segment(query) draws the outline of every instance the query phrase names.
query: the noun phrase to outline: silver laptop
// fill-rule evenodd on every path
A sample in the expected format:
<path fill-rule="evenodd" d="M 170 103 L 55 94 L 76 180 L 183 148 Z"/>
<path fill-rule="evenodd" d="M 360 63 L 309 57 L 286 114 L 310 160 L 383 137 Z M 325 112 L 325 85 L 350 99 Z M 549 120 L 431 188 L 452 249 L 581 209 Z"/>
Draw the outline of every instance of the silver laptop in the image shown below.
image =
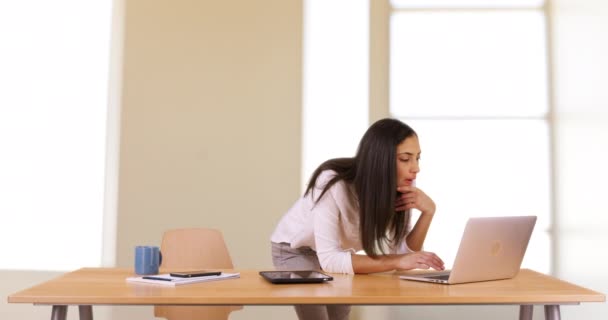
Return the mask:
<path fill-rule="evenodd" d="M 401 275 L 401 279 L 422 281 L 446 284 L 464 283 L 512 278 L 518 273 L 536 221 L 537 216 L 513 216 L 509 217 L 493 217 L 471 218 L 467 222 L 454 263 L 451 270 L 413 275 Z"/>

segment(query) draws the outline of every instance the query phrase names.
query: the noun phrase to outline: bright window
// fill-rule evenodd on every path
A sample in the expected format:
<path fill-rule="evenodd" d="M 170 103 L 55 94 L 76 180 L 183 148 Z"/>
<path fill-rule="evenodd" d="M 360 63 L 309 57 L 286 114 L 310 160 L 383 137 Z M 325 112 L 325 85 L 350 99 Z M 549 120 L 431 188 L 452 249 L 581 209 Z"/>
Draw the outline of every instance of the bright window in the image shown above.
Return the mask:
<path fill-rule="evenodd" d="M 1 1 L 0 4 L 0 106 L 0 149 L 2 153 L 0 164 L 0 213 L 3 221 L 0 225 L 0 243 L 4 243 L 0 269 L 68 270 L 84 266 L 99 266 L 101 261 L 105 146 L 112 1 L 38 0 Z"/>
<path fill-rule="evenodd" d="M 508 119 L 486 120 L 414 120 L 402 119 L 413 126 L 419 135 L 422 150 L 421 163 L 421 171 L 416 185 L 432 196 L 437 204 L 437 214 L 425 243 L 425 248 L 438 254 L 448 263 L 453 262 L 467 217 L 486 216 L 536 215 L 538 219 L 535 228 L 534 237 L 526 254 L 524 262 L 525 267 L 540 271 L 548 272 L 550 267 L 550 251 L 548 229 L 550 225 L 549 215 L 550 209 L 550 170 L 548 125 L 545 120 L 512 120 Z"/>
<path fill-rule="evenodd" d="M 547 78 L 544 20 L 542 11 L 450 12 L 399 12 L 392 15 L 391 30 L 391 112 L 397 115 L 411 117 L 543 117 L 547 111 Z"/>
<path fill-rule="evenodd" d="M 429 8 L 433 9 L 456 8 L 469 8 L 473 9 L 484 8 L 537 8 L 543 5 L 544 0 L 389 0 L 395 8 Z"/>
<path fill-rule="evenodd" d="M 423 152 L 418 185 L 434 198 L 439 208 L 424 247 L 436 252 L 449 264 L 453 261 L 467 217 L 487 216 L 538 215 L 538 221 L 522 266 L 544 272 L 551 272 L 551 156 L 551 123 L 548 118 L 549 110 L 545 12 L 540 1 L 434 1 L 394 0 L 390 23 L 390 114 L 412 125 L 419 134 Z"/>
<path fill-rule="evenodd" d="M 467 217 L 481 216 L 538 215 L 538 221 L 522 266 L 545 272 L 551 272 L 551 146 L 552 125 L 548 119 L 549 112 L 545 9 L 541 0 L 484 0 L 440 1 L 393 0 L 391 12 L 385 21 L 389 26 L 389 91 L 387 113 L 412 125 L 420 135 L 423 153 L 418 185 L 430 194 L 438 204 L 438 213 L 425 244 L 426 249 L 436 252 L 449 264 L 453 261 Z M 305 4 L 304 107 L 304 139 L 303 184 L 320 162 L 332 157 L 353 155 L 359 138 L 368 126 L 365 108 L 378 108 L 366 104 L 369 98 L 364 84 L 369 82 L 365 52 L 369 50 L 369 43 L 364 40 L 368 7 L 365 2 L 308 0 Z"/>

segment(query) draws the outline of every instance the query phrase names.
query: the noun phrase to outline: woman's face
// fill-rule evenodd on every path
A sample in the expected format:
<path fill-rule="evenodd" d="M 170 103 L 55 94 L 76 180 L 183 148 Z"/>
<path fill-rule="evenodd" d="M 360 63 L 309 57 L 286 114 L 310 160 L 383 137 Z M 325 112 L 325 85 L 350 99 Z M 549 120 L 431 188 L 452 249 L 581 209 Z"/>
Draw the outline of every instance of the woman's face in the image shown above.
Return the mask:
<path fill-rule="evenodd" d="M 419 163 L 421 151 L 417 136 L 410 136 L 402 141 L 397 147 L 397 186 L 405 186 L 403 185 L 411 186 L 416 178 L 416 176 L 419 171 Z"/>

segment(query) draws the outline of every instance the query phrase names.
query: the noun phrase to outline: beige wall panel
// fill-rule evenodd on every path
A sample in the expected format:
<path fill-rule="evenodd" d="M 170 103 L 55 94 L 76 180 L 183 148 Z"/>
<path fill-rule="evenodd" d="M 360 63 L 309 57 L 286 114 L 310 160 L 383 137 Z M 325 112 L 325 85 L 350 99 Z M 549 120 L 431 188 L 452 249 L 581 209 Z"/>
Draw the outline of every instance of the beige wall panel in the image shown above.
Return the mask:
<path fill-rule="evenodd" d="M 139 244 L 159 245 L 163 231 L 172 228 L 205 226 L 222 229 L 236 268 L 271 268 L 269 236 L 278 220 L 300 194 L 301 134 L 302 3 L 298 1 L 270 0 L 213 1 L 175 0 L 170 1 L 126 0 L 125 12 L 123 86 L 117 229 L 117 265 L 123 267 L 133 266 L 133 247 Z M 146 308 L 132 308 L 144 316 L 149 314 Z M 124 312 L 116 308 L 116 318 Z"/>

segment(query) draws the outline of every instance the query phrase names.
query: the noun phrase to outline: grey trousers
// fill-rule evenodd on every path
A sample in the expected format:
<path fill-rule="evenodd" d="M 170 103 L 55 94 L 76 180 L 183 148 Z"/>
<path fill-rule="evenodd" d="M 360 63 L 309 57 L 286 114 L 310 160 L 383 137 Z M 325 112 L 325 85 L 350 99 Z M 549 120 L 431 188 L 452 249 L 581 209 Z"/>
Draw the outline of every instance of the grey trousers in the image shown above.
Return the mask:
<path fill-rule="evenodd" d="M 322 270 L 317 256 L 315 251 L 308 247 L 292 249 L 288 243 L 272 243 L 272 257 L 274 266 L 278 270 Z M 295 305 L 294 307 L 299 320 L 344 320 L 349 318 L 350 309 L 350 305 Z"/>

